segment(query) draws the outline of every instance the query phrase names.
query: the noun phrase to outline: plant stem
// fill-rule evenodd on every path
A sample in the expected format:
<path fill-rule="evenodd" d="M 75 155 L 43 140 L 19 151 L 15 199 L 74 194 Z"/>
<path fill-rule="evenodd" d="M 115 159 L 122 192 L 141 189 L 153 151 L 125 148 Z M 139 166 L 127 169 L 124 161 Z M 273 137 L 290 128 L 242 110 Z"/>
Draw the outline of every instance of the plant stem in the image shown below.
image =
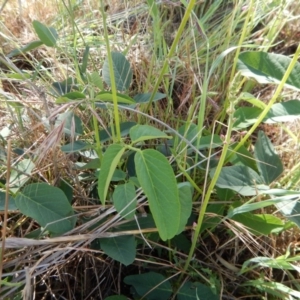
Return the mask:
<path fill-rule="evenodd" d="M 228 121 L 228 128 L 223 148 L 222 153 L 217 166 L 213 177 L 205 195 L 200 211 L 192 242 L 188 257 L 182 272 L 181 277 L 183 276 L 189 265 L 191 261 L 195 251 L 196 245 L 201 228 L 204 218 L 207 207 L 212 193 L 218 178 L 225 161 L 226 155 L 230 144 L 231 134 L 234 122 L 233 115 L 234 111 L 234 107 L 236 98 L 233 96 L 230 100 L 230 106 L 227 112 L 229 116 Z M 209 168 L 209 161 L 207 167 L 207 173 Z M 205 183 L 204 185 L 203 193 L 205 193 Z"/>

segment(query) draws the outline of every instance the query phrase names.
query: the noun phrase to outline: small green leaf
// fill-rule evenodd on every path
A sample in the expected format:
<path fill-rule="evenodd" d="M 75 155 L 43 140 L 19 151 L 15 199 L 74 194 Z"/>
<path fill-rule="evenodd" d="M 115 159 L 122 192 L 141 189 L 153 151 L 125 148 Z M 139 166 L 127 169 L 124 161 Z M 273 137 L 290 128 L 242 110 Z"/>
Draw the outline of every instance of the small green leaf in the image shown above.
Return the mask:
<path fill-rule="evenodd" d="M 211 289 L 211 288 L 200 283 L 194 282 L 196 283 L 189 282 L 185 282 L 182 286 L 178 292 L 177 296 L 177 300 L 197 300 L 197 298 L 203 300 L 219 300 L 220 298 L 219 296 L 215 295 Z"/>
<path fill-rule="evenodd" d="M 65 195 L 60 189 L 43 183 L 35 183 L 26 186 L 22 191 L 18 193 L 15 199 L 15 202 L 20 211 L 25 215 L 34 219 L 43 227 L 49 231 L 56 234 L 62 234 L 74 228 L 76 219 L 73 215 L 73 209 Z"/>
<path fill-rule="evenodd" d="M 124 282 L 129 285 L 133 286 L 139 296 L 142 297 L 147 294 L 146 299 L 151 300 L 168 300 L 171 295 L 173 291 L 171 285 L 169 281 L 165 281 L 166 278 L 162 275 L 158 273 L 152 272 L 147 273 L 134 275 L 131 275 L 124 278 Z"/>
<path fill-rule="evenodd" d="M 60 82 L 53 82 L 51 86 L 51 92 L 55 94 L 57 96 L 62 96 L 70 92 L 71 92 L 72 89 L 77 89 L 77 79 L 75 78 L 70 77 Z"/>
<path fill-rule="evenodd" d="M 34 170 L 35 164 L 29 159 L 24 159 L 14 166 L 14 169 L 12 169 L 9 182 L 10 186 L 10 190 L 11 192 L 16 193 L 30 178 L 33 168 Z"/>
<path fill-rule="evenodd" d="M 162 154 L 152 149 L 149 149 L 137 152 L 134 157 L 137 176 L 143 190 L 148 199 L 149 204 L 154 220 L 159 232 L 160 237 L 164 240 L 170 239 L 177 234 L 179 228 L 180 222 L 181 205 L 179 199 L 179 194 L 176 179 L 174 175 L 173 170 L 166 157 Z"/>
<path fill-rule="evenodd" d="M 111 144 L 107 149 L 103 156 L 100 174 L 98 180 L 98 193 L 100 200 L 103 205 L 105 205 L 105 202 L 108 189 L 110 183 L 114 172 L 125 150 L 125 149 L 122 145 L 118 144 Z"/>
<path fill-rule="evenodd" d="M 75 92 L 70 92 L 63 95 L 63 97 L 65 97 L 72 100 L 81 100 L 86 98 L 86 95 L 80 92 L 74 91 Z"/>
<path fill-rule="evenodd" d="M 130 235 L 131 236 L 121 236 L 115 237 L 98 239 L 100 240 L 100 246 L 104 253 L 113 259 L 127 266 L 133 263 L 135 259 L 136 253 L 136 245 L 134 236 Z"/>
<path fill-rule="evenodd" d="M 95 71 L 92 73 L 87 75 L 89 82 L 100 89 L 101 90 L 103 90 L 104 89 L 103 84 L 103 82 L 99 74 L 99 72 Z"/>
<path fill-rule="evenodd" d="M 83 134 L 83 131 L 81 119 L 71 111 L 67 111 L 67 112 L 60 114 L 59 114 L 55 123 L 55 126 L 59 126 L 62 122 L 64 122 L 64 126 L 63 131 L 64 133 L 70 136 L 78 136 Z"/>
<path fill-rule="evenodd" d="M 64 145 L 61 147 L 61 151 L 62 151 L 66 153 L 71 153 L 78 152 L 84 150 L 93 148 L 91 147 L 93 146 L 83 141 L 78 140 L 78 141 Z"/>
<path fill-rule="evenodd" d="M 124 91 L 128 90 L 131 83 L 133 74 L 131 69 L 130 64 L 126 58 L 122 53 L 117 52 L 113 52 L 111 53 L 113 64 L 113 71 L 115 79 L 116 86 L 118 91 Z M 106 59 L 103 66 L 102 72 L 104 81 L 111 87 L 111 82 L 109 66 L 108 59 Z M 135 101 L 132 102 L 135 103 Z"/>
<path fill-rule="evenodd" d="M 110 296 L 104 299 L 105 300 L 127 300 L 128 298 L 122 295 L 113 295 L 115 296 Z"/>
<path fill-rule="evenodd" d="M 232 219 L 242 224 L 254 234 L 257 235 L 267 235 L 271 233 L 275 230 L 283 229 L 284 227 L 284 223 L 278 218 L 272 215 L 266 214 L 255 214 L 248 212 L 250 213 L 246 213 L 238 214 L 231 218 Z"/>
<path fill-rule="evenodd" d="M 230 162 L 234 165 L 242 165 L 247 166 L 254 170 L 254 171 L 258 171 L 257 166 L 255 159 L 252 154 L 248 151 L 246 147 L 242 145 L 237 151 L 238 152 L 233 153 L 230 151 L 229 150 L 228 155 L 230 155 L 229 163 Z M 230 150 L 232 150 L 236 147 L 238 143 L 236 142 L 229 146 Z"/>
<path fill-rule="evenodd" d="M 112 102 L 113 102 L 113 97 L 112 92 L 104 91 L 99 93 L 98 93 L 95 98 L 95 101 Z M 128 96 L 123 94 L 117 93 L 117 102 L 120 103 L 130 104 L 134 104 L 135 102 L 132 98 Z"/>
<path fill-rule="evenodd" d="M 245 166 L 241 166 L 237 165 L 238 166 L 233 166 L 223 167 L 221 171 L 218 179 L 216 185 L 221 188 L 228 188 L 233 190 L 245 196 L 253 196 L 258 194 L 259 192 L 264 191 L 270 188 L 264 184 L 263 180 L 255 171 L 250 168 Z M 211 179 L 214 175 L 215 169 L 210 172 Z"/>
<path fill-rule="evenodd" d="M 53 47 L 55 46 L 58 38 L 58 35 L 56 31 L 53 27 L 48 27 L 38 21 L 34 20 L 36 21 L 33 21 L 33 26 L 37 34 L 40 39 L 46 46 Z"/>
<path fill-rule="evenodd" d="M 279 157 L 275 152 L 274 148 L 271 142 L 268 138 L 263 131 L 259 131 L 258 136 L 257 142 L 256 142 L 254 151 L 255 157 L 257 161 L 257 165 L 261 175 L 263 178 L 266 184 L 270 184 L 282 174 L 283 170 L 283 166 L 281 161 Z"/>
<path fill-rule="evenodd" d="M 9 195 L 8 207 L 8 211 L 13 211 L 18 209 L 15 203 L 15 199 L 11 196 Z M 4 211 L 5 207 L 6 192 L 5 194 L 5 192 L 0 191 L 0 211 Z"/>
<path fill-rule="evenodd" d="M 134 184 L 130 182 L 123 184 L 116 187 L 113 194 L 113 202 L 116 209 L 119 214 L 126 219 L 132 219 L 135 213 L 136 205 L 137 204 L 136 193 Z"/>
<path fill-rule="evenodd" d="M 43 42 L 39 40 L 35 40 L 37 41 L 33 41 L 20 48 L 16 49 L 15 49 L 8 54 L 7 57 L 10 58 L 17 55 L 21 54 L 25 54 L 25 53 L 37 48 L 42 45 L 43 45 Z"/>
<path fill-rule="evenodd" d="M 178 184 L 179 193 L 179 197 L 181 205 L 180 222 L 179 228 L 177 234 L 181 233 L 184 230 L 192 211 L 192 203 L 193 189 L 190 183 L 188 182 L 183 182 Z"/>
<path fill-rule="evenodd" d="M 120 124 L 121 137 L 123 137 L 129 134 L 130 128 L 136 125 L 136 122 L 132 122 L 128 121 L 130 122 L 124 122 Z M 109 128 L 108 128 L 104 130 L 104 129 L 99 132 L 99 135 L 101 143 L 103 143 L 112 139 L 112 131 L 110 126 Z M 115 131 L 117 130 L 115 129 L 114 129 Z"/>
<path fill-rule="evenodd" d="M 136 94 L 133 98 L 136 102 L 137 103 L 148 103 L 151 97 L 152 93 L 146 93 L 142 94 Z M 159 92 L 154 95 L 153 102 L 166 98 L 167 96 L 166 94 L 160 93 Z"/>
<path fill-rule="evenodd" d="M 269 111 L 267 115 L 263 121 L 265 123 L 270 123 L 268 124 L 283 122 L 292 122 L 300 118 L 300 100 L 291 100 L 286 102 L 278 103 L 274 104 Z"/>
<path fill-rule="evenodd" d="M 279 54 L 262 52 L 247 51 L 240 54 L 238 62 L 237 67 L 241 74 L 247 77 L 251 77 L 256 79 L 260 83 L 264 84 L 268 83 L 279 84 L 281 81 L 291 61 L 290 57 Z M 296 90 L 300 90 L 300 63 L 297 61 L 285 85 L 291 88 Z"/>
<path fill-rule="evenodd" d="M 169 136 L 160 130 L 152 126 L 148 125 L 134 125 L 130 130 L 130 137 L 132 141 L 132 143 L 136 143 L 141 141 L 159 138 L 165 138 L 169 139 L 173 138 Z"/>
<path fill-rule="evenodd" d="M 236 121 L 235 121 L 234 125 L 234 129 L 237 130 L 241 129 L 246 128 L 254 124 L 257 120 L 262 111 L 262 109 L 255 107 L 240 107 L 242 108 L 238 108 L 234 113 L 234 117 Z"/>

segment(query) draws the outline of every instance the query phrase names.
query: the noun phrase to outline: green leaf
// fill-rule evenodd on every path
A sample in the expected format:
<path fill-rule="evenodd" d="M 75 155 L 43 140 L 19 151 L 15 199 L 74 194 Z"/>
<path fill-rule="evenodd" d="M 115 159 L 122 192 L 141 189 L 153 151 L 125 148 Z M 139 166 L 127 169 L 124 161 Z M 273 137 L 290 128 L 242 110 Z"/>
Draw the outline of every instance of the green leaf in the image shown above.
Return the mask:
<path fill-rule="evenodd" d="M 237 67 L 243 76 L 255 78 L 259 83 L 263 84 L 270 83 L 279 84 L 281 81 L 291 61 L 290 57 L 279 54 L 262 52 L 248 51 L 240 53 L 238 62 Z M 296 90 L 300 90 L 300 63 L 297 61 L 285 85 L 291 88 Z"/>
<path fill-rule="evenodd" d="M 8 54 L 7 57 L 10 58 L 17 55 L 21 54 L 25 54 L 25 53 L 37 48 L 42 45 L 43 45 L 43 42 L 39 40 L 35 40 L 37 41 L 33 41 L 20 48 L 16 49 L 15 49 Z"/>
<path fill-rule="evenodd" d="M 246 101 L 251 104 L 258 108 L 263 109 L 266 107 L 266 104 L 261 100 L 257 98 L 251 94 L 246 92 L 242 92 L 240 96 L 240 99 Z"/>
<path fill-rule="evenodd" d="M 86 46 L 85 49 L 84 54 L 83 52 L 82 64 L 80 69 L 82 74 L 86 73 L 87 66 L 88 62 L 89 50 L 90 49 L 89 46 Z"/>
<path fill-rule="evenodd" d="M 22 191 L 18 193 L 15 199 L 15 202 L 20 211 L 25 215 L 34 219 L 43 227 L 49 231 L 56 234 L 62 234 L 73 229 L 76 221 L 72 207 L 65 195 L 60 189 L 43 183 L 35 183 L 26 186 Z"/>
<path fill-rule="evenodd" d="M 48 27 L 38 21 L 34 20 L 36 21 L 33 21 L 33 26 L 37 34 L 40 39 L 46 46 L 53 47 L 55 46 L 58 38 L 58 35 L 56 31 L 53 27 Z"/>
<path fill-rule="evenodd" d="M 258 171 L 257 165 L 254 157 L 253 156 L 247 149 L 243 144 L 235 153 L 232 153 L 232 151 L 229 151 L 228 154 L 230 157 L 229 162 L 230 162 L 234 165 L 242 165 L 247 166 L 254 170 L 254 171 Z M 229 146 L 230 150 L 232 150 L 236 147 L 238 143 L 237 142 Z"/>
<path fill-rule="evenodd" d="M 189 124 L 191 125 L 187 128 L 186 129 L 186 125 L 181 126 L 178 131 L 182 136 L 183 136 L 195 146 L 197 146 L 197 137 L 202 133 L 199 133 L 198 125 L 194 124 Z M 203 136 L 200 138 L 199 147 L 198 149 L 214 148 L 219 147 L 223 145 L 223 141 L 221 139 L 218 135 L 206 135 L 208 136 Z"/>
<path fill-rule="evenodd" d="M 135 213 L 136 205 L 137 204 L 136 193 L 134 184 L 130 182 L 123 184 L 116 187 L 113 194 L 113 202 L 116 209 L 119 214 L 126 219 L 132 219 Z"/>
<path fill-rule="evenodd" d="M 29 159 L 24 159 L 14 166 L 14 170 L 13 168 L 10 175 L 9 185 L 10 183 L 10 191 L 14 193 L 16 193 L 30 178 L 33 168 L 34 170 L 35 164 Z"/>
<path fill-rule="evenodd" d="M 141 94 L 136 94 L 133 98 L 136 102 L 137 103 L 148 103 L 151 97 L 152 93 L 145 93 Z M 163 99 L 167 97 L 166 94 L 160 93 L 159 92 L 154 95 L 153 102 Z"/>
<path fill-rule="evenodd" d="M 95 101 L 112 102 L 113 102 L 113 97 L 112 92 L 104 91 L 99 93 L 98 93 L 95 98 Z M 117 93 L 117 102 L 120 103 L 130 104 L 134 104 L 135 102 L 132 98 L 128 96 L 123 94 Z"/>
<path fill-rule="evenodd" d="M 124 122 L 120 124 L 121 137 L 123 137 L 129 134 L 130 128 L 131 128 L 136 125 L 136 122 L 132 122 L 128 121 L 130 122 Z M 112 139 L 112 132 L 111 127 L 110 127 L 105 130 L 104 129 L 99 132 L 99 135 L 101 143 L 103 143 Z M 117 130 L 115 129 L 114 129 L 115 131 Z"/>
<path fill-rule="evenodd" d="M 114 172 L 125 150 L 125 149 L 122 145 L 118 144 L 111 144 L 107 149 L 103 156 L 100 174 L 98 180 L 98 193 L 100 200 L 103 205 L 105 205 L 105 202 L 108 189 L 110 183 Z"/>
<path fill-rule="evenodd" d="M 118 91 L 124 91 L 128 90 L 132 80 L 132 71 L 130 65 L 130 64 L 126 58 L 122 53 L 117 52 L 113 52 L 111 53 L 113 64 L 113 71 L 115 79 L 116 86 Z M 111 82 L 109 66 L 108 59 L 106 59 L 103 66 L 102 72 L 103 76 L 103 80 L 111 87 Z M 135 103 L 135 101 L 132 102 Z"/>
<path fill-rule="evenodd" d="M 183 182 L 178 184 L 179 195 L 179 199 L 181 204 L 180 221 L 179 229 L 178 230 L 177 234 L 181 233 L 184 230 L 192 211 L 192 203 L 193 189 L 190 183 L 188 182 Z"/>
<path fill-rule="evenodd" d="M 115 237 L 98 239 L 100 240 L 100 246 L 104 253 L 113 259 L 127 266 L 133 263 L 135 259 L 136 253 L 136 245 L 134 236 L 130 235 L 131 236 L 121 236 Z"/>
<path fill-rule="evenodd" d="M 55 96 L 62 96 L 66 94 L 71 92 L 72 89 L 77 89 L 77 79 L 75 79 L 70 77 L 60 82 L 53 82 L 51 86 L 51 92 L 55 94 Z"/>
<path fill-rule="evenodd" d="M 268 214 L 255 214 L 248 212 L 250 213 L 246 213 L 238 214 L 231 218 L 232 219 L 246 226 L 253 234 L 258 235 L 267 235 L 271 233 L 276 230 L 282 230 L 284 227 L 284 223 L 278 218 L 272 215 Z"/>
<path fill-rule="evenodd" d="M 9 194 L 8 211 L 14 211 L 18 209 L 15 203 L 15 199 L 11 196 Z M 6 194 L 7 193 L 0 191 L 0 211 L 4 211 L 5 207 L 5 202 Z"/>
<path fill-rule="evenodd" d="M 93 148 L 91 147 L 93 146 L 83 141 L 79 140 L 75 141 L 75 142 L 64 145 L 61 147 L 61 151 L 65 152 L 66 153 L 71 153 L 78 152 L 84 150 Z"/>
<path fill-rule="evenodd" d="M 276 204 L 277 209 L 279 209 L 282 214 L 291 221 L 294 222 L 300 229 L 300 204 L 299 197 L 293 199 L 282 201 L 281 202 Z"/>
<path fill-rule="evenodd" d="M 173 170 L 166 157 L 162 154 L 152 149 L 149 149 L 137 152 L 134 157 L 137 176 L 143 190 L 148 199 L 149 204 L 154 220 L 159 232 L 160 237 L 164 240 L 170 239 L 177 234 L 179 228 L 180 222 L 181 207 L 176 179 L 174 175 Z"/>
<path fill-rule="evenodd" d="M 136 143 L 142 141 L 159 138 L 165 138 L 169 139 L 173 138 L 169 136 L 160 130 L 152 126 L 148 125 L 136 125 L 132 127 L 131 126 L 130 132 L 129 132 L 132 143 Z"/>
<path fill-rule="evenodd" d="M 95 71 L 92 73 L 87 75 L 89 82 L 100 89 L 101 90 L 103 90 L 104 89 L 103 84 L 103 82 L 99 74 L 99 72 Z"/>
<path fill-rule="evenodd" d="M 205 300 L 216 300 L 220 299 L 220 297 L 214 294 L 211 288 L 200 283 L 194 282 L 196 283 L 189 282 L 185 282 L 180 289 L 177 294 L 177 300 L 197 300 L 198 295 L 198 299 Z"/>
<path fill-rule="evenodd" d="M 263 179 L 253 170 L 251 168 L 244 166 L 235 166 L 223 167 L 221 171 L 218 179 L 216 185 L 221 188 L 228 188 L 233 190 L 245 196 L 253 196 L 257 194 L 262 191 L 268 190 L 270 188 L 264 184 Z M 214 175 L 215 169 L 210 172 L 211 179 Z"/>
<path fill-rule="evenodd" d="M 256 141 L 254 152 L 257 163 L 258 168 L 263 179 L 266 184 L 270 184 L 282 174 L 283 170 L 283 166 L 281 161 L 279 157 L 275 152 L 273 145 L 263 131 L 259 131 L 258 134 L 257 143 Z"/>
<path fill-rule="evenodd" d="M 105 300 L 127 300 L 128 298 L 122 295 L 113 295 L 115 296 L 110 296 L 104 299 Z"/>
<path fill-rule="evenodd" d="M 62 122 L 64 122 L 64 126 L 63 131 L 64 133 L 70 136 L 75 136 L 75 137 L 83 134 L 83 131 L 81 119 L 71 111 L 67 111 L 67 112 L 60 114 L 59 114 L 55 123 L 55 126 L 59 126 Z"/>
<path fill-rule="evenodd" d="M 234 125 L 234 129 L 237 130 L 241 129 L 246 128 L 254 124 L 257 120 L 262 111 L 262 109 L 255 107 L 240 107 L 242 108 L 238 108 L 234 113 L 234 118 L 235 120 Z"/>
<path fill-rule="evenodd" d="M 81 100 L 86 98 L 86 95 L 80 92 L 74 91 L 72 92 L 70 92 L 63 95 L 63 97 L 65 97 L 71 100 Z"/>
<path fill-rule="evenodd" d="M 124 282 L 129 285 L 133 286 L 139 296 L 142 297 L 147 294 L 146 299 L 149 300 L 168 300 L 172 293 L 172 289 L 171 285 L 168 281 L 164 281 L 166 278 L 162 275 L 158 273 L 152 272 L 147 273 L 134 275 L 131 275 L 124 278 Z"/>
<path fill-rule="evenodd" d="M 274 104 L 269 111 L 267 115 L 263 121 L 265 123 L 270 123 L 268 124 L 283 122 L 292 122 L 299 118 L 300 116 L 300 100 L 291 100 L 286 102 L 278 103 Z"/>

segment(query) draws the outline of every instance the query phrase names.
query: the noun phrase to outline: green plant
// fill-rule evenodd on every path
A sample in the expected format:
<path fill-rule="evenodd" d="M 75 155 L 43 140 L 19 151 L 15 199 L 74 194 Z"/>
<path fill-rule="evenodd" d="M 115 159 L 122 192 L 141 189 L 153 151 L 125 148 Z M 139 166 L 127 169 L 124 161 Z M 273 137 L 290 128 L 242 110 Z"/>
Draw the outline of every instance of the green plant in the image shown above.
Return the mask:
<path fill-rule="evenodd" d="M 244 294 L 265 294 L 283 299 L 298 296 L 298 288 L 293 273 L 297 269 L 295 257 L 268 254 L 260 244 L 256 253 L 251 248 L 250 238 L 262 240 L 276 236 L 299 223 L 298 192 L 299 173 L 290 172 L 282 177 L 284 167 L 270 139 L 263 131 L 257 131 L 255 143 L 250 138 L 260 124 L 277 124 L 299 118 L 300 110 L 299 100 L 278 101 L 283 86 L 299 90 L 299 48 L 292 60 L 282 55 L 253 51 L 240 52 L 241 47 L 258 48 L 248 44 L 251 28 L 260 20 L 256 1 L 251 1 L 245 13 L 242 0 L 229 8 L 219 0 L 197 6 L 194 1 L 184 2 L 179 9 L 183 12 L 169 50 L 161 26 L 169 17 L 164 5 L 148 0 L 146 6 L 152 19 L 153 52 L 144 85 L 136 87 L 136 71 L 125 57 L 137 37 L 121 52 L 112 50 L 112 29 L 102 1 L 100 7 L 103 23 L 103 37 L 101 41 L 105 47 L 105 60 L 101 62 L 101 70 L 94 60 L 95 51 L 86 42 L 74 20 L 74 11 L 69 11 L 72 18 L 72 37 L 64 39 L 71 45 L 68 53 L 63 46 L 63 40 L 53 27 L 48 27 L 37 21 L 32 22 L 39 39 L 11 52 L 0 59 L 7 69 L 7 76 L 32 83 L 39 77 L 48 83 L 47 92 L 60 107 L 47 119 L 41 119 L 50 139 L 43 144 L 44 150 L 35 157 L 22 150 L 12 164 L 12 173 L 6 182 L 1 180 L 0 207 L 4 210 L 6 197 L 9 201 L 8 210 L 12 213 L 17 210 L 24 223 L 33 221 L 34 230 L 26 233 L 24 240 L 6 239 L 7 249 L 16 245 L 44 246 L 42 252 L 52 256 L 41 259 L 38 251 L 31 253 L 31 260 L 52 261 L 55 266 L 66 258 L 70 262 L 76 255 L 74 249 L 87 249 L 101 257 L 100 261 L 108 257 L 120 263 L 118 279 L 131 288 L 127 293 L 138 299 L 212 299 L 223 297 L 222 293 L 231 295 L 244 289 Z M 23 55 L 44 45 L 55 49 L 58 56 L 67 54 L 72 62 L 71 72 L 59 77 L 39 67 L 32 73 L 18 69 L 11 61 L 18 55 Z M 46 157 L 46 149 L 61 142 L 62 155 L 72 156 L 76 176 L 57 172 L 58 155 L 54 152 L 52 178 L 59 177 L 59 181 L 46 179 L 44 183 L 34 170 L 40 166 L 41 157 Z M 251 90 L 256 83 L 246 77 L 252 77 L 259 83 L 278 84 L 278 88 L 267 104 Z M 181 85 L 175 92 L 191 98 L 186 115 L 174 109 L 174 90 L 179 81 Z M 18 292 L 24 283 L 25 274 L 21 274 L 18 280 L 9 275 L 1 282 L 6 292 L 9 287 Z M 271 283 L 272 276 L 265 276 L 268 270 L 283 270 L 294 283 L 279 282 Z M 224 106 L 224 110 L 213 115 L 214 122 L 210 124 L 211 96 L 217 102 L 220 93 L 226 99 L 217 105 Z M 8 107 L 16 112 L 21 131 L 25 133 L 22 116 L 24 106 L 8 103 Z M 65 247 L 63 256 L 52 252 L 50 246 L 59 243 L 75 243 L 73 247 Z M 222 266 L 230 270 L 229 278 L 234 278 L 238 287 L 234 287 L 218 274 Z M 230 262 L 231 248 L 222 247 L 235 238 L 237 247 L 243 246 L 234 254 L 235 260 Z M 106 299 L 126 299 L 122 295 L 106 296 L 124 291 L 117 289 L 105 295 Z M 1 150 L 1 159 L 9 169 L 10 161 Z M 160 273 L 152 271 L 152 267 L 159 265 L 167 268 Z M 268 37 L 273 40 L 277 33 L 269 27 Z M 225 138 L 221 133 L 221 123 L 227 124 Z M 83 202 L 78 200 L 78 191 L 84 191 Z M 289 221 L 274 213 L 274 209 L 280 211 Z M 282 17 L 273 22 L 279 29 Z M 135 261 L 142 261 L 137 273 Z M 82 203 L 89 208 L 82 213 Z M 9 186 L 9 194 L 3 190 Z M 232 76 L 227 75 L 230 67 Z M 121 269 L 128 273 L 121 275 Z"/>

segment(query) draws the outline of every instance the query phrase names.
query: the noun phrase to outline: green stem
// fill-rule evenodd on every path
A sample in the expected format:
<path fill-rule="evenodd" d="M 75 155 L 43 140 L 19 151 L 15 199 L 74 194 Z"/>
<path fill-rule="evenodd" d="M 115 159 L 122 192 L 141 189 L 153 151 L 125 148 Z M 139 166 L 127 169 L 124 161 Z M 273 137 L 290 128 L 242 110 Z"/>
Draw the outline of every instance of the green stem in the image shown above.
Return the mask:
<path fill-rule="evenodd" d="M 231 135 L 234 122 L 233 115 L 234 109 L 234 105 L 235 101 L 231 100 L 229 109 L 227 112 L 229 116 L 228 121 L 228 128 L 221 156 L 219 161 L 214 175 L 208 188 L 203 201 L 198 218 L 197 225 L 196 225 L 192 243 L 187 260 L 183 269 L 181 276 L 183 276 L 187 269 L 192 259 L 196 246 L 198 238 L 204 218 L 207 207 L 212 193 L 220 173 L 225 161 L 226 156 L 230 143 Z M 207 172 L 209 167 L 209 162 L 207 166 Z M 205 184 L 204 187 L 205 189 Z"/>
<path fill-rule="evenodd" d="M 114 118 L 116 130 L 116 138 L 114 135 L 113 137 L 115 141 L 120 142 L 121 140 L 120 124 L 118 107 L 117 96 L 117 91 L 114 73 L 112 56 L 111 54 L 110 45 L 109 41 L 107 28 L 106 23 L 106 14 L 105 12 L 103 0 L 101 2 L 101 12 L 103 20 L 104 36 L 106 44 L 107 54 L 109 69 L 110 78 L 111 84 L 112 94 L 114 113 Z"/>

